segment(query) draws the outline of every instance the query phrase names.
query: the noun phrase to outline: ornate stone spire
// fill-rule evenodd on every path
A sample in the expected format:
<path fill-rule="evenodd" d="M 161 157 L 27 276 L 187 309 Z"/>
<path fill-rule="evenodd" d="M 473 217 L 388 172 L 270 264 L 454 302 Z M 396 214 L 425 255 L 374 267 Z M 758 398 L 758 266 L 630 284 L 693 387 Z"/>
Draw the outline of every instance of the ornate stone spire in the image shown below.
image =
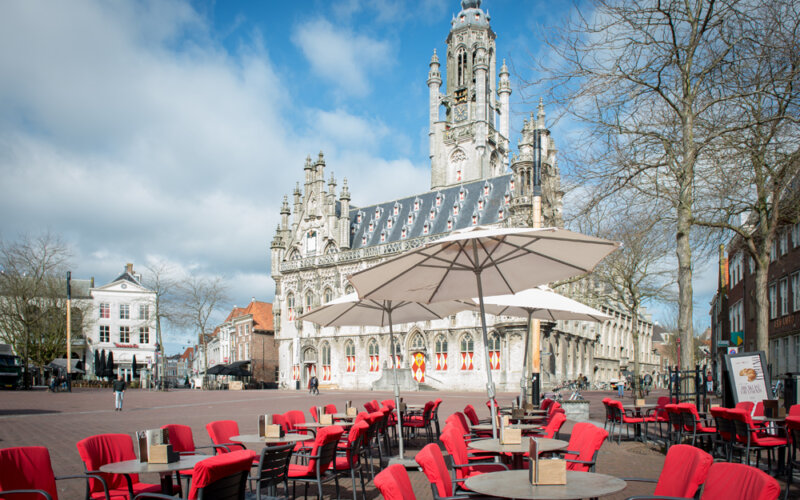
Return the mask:
<path fill-rule="evenodd" d="M 537 117 L 537 129 L 545 129 L 545 112 L 543 102 L 543 98 L 540 97 L 538 108 Z"/>

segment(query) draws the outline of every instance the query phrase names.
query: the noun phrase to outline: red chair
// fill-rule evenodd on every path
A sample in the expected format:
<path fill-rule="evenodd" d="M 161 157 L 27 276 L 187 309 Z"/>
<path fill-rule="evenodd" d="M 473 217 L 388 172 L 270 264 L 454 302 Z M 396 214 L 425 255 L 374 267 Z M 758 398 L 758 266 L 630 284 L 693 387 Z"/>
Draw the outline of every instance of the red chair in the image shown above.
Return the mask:
<path fill-rule="evenodd" d="M 625 500 L 639 500 L 664 497 L 693 498 L 698 488 L 705 482 L 714 458 L 709 454 L 692 446 L 679 444 L 670 447 L 667 453 L 662 470 L 657 480 L 637 478 L 620 478 L 626 481 L 655 482 L 656 486 L 653 495 L 636 496 L 630 497 Z"/>
<path fill-rule="evenodd" d="M 541 431 L 532 433 L 538 436 L 541 436 L 552 439 L 557 439 L 558 433 L 560 429 L 566 421 L 566 417 L 564 413 L 556 412 L 546 425 Z"/>
<path fill-rule="evenodd" d="M 240 500 L 245 497 L 247 477 L 256 454 L 251 450 L 239 450 L 208 458 L 197 463 L 194 468 L 192 485 L 188 499 L 193 500 Z M 174 499 L 174 497 L 161 494 L 145 493 L 137 496 L 136 500 L 147 498 Z"/>
<path fill-rule="evenodd" d="M 384 499 L 389 500 L 417 500 L 406 469 L 400 464 L 391 465 L 375 476 L 374 482 Z"/>
<path fill-rule="evenodd" d="M 546 410 L 550 407 L 549 406 L 555 401 L 549 398 L 546 398 L 541 401 L 540 408 L 542 410 Z"/>
<path fill-rule="evenodd" d="M 788 415 L 786 416 L 793 417 L 800 417 L 800 404 L 794 404 L 796 405 L 792 405 L 789 409 Z"/>
<path fill-rule="evenodd" d="M 103 488 L 103 497 L 96 497 L 109 499 L 107 486 L 104 479 L 98 475 L 76 475 L 55 477 L 53 471 L 48 448 L 36 446 L 0 449 L 0 497 L 27 500 L 39 499 L 43 497 L 48 500 L 58 500 L 58 492 L 56 486 L 56 480 L 69 479 L 82 479 L 93 478 L 99 482 Z"/>
<path fill-rule="evenodd" d="M 711 465 L 702 493 L 701 500 L 776 500 L 780 493 L 780 485 L 776 480 L 764 472 L 756 468 L 741 464 L 720 462 Z"/>
<path fill-rule="evenodd" d="M 169 424 L 161 427 L 167 430 L 169 442 L 173 447 L 174 451 L 182 455 L 194 455 L 198 449 L 211 449 L 215 450 L 220 447 L 213 445 L 198 447 L 194 444 L 192 428 L 188 426 L 179 424 Z M 178 472 L 178 478 L 184 477 L 189 478 L 193 476 L 193 469 Z"/>
<path fill-rule="evenodd" d="M 727 416 L 728 409 L 723 407 L 713 407 L 708 410 L 714 419 L 717 432 L 715 442 L 714 452 L 718 449 L 722 448 L 724 455 L 724 459 L 731 462 L 732 456 L 732 449 L 735 436 L 735 427 L 732 420 Z"/>
<path fill-rule="evenodd" d="M 405 431 L 406 427 L 414 433 L 416 429 L 424 429 L 426 434 L 426 441 L 429 443 L 433 441 L 433 433 L 431 421 L 434 404 L 433 400 L 426 402 L 423 410 L 421 414 L 416 414 L 404 415 L 402 425 Z"/>
<path fill-rule="evenodd" d="M 83 462 L 88 474 L 100 476 L 104 480 L 107 487 L 107 494 L 111 497 L 120 497 L 132 499 L 138 494 L 148 492 L 161 492 L 161 484 L 140 483 L 138 474 L 107 474 L 99 471 L 101 466 L 111 463 L 137 459 L 134 449 L 133 441 L 130 435 L 124 434 L 102 434 L 85 438 L 76 444 L 80 457 Z M 105 498 L 106 494 L 103 482 L 92 478 L 87 481 L 87 489 L 86 498 Z M 180 490 L 179 485 L 173 485 L 175 493 Z"/>
<path fill-rule="evenodd" d="M 683 435 L 682 416 L 677 404 L 668 404 L 664 406 L 669 420 L 669 430 L 668 445 L 678 444 L 682 443 Z"/>
<path fill-rule="evenodd" d="M 464 409 L 463 412 L 469 421 L 470 425 L 477 425 L 482 423 L 479 418 L 475 409 L 472 404 L 467 404 Z"/>
<path fill-rule="evenodd" d="M 324 410 L 326 414 L 330 414 L 332 415 L 338 413 L 338 411 L 335 404 L 327 404 L 324 409 Z"/>
<path fill-rule="evenodd" d="M 362 497 L 366 498 L 365 483 L 362 471 L 361 457 L 363 441 L 369 426 L 368 422 L 362 421 L 353 425 L 347 435 L 347 439 L 343 447 L 340 441 L 337 453 L 340 455 L 335 458 L 333 467 L 336 472 L 342 472 L 349 471 L 352 482 L 353 490 L 353 498 L 356 500 L 356 495 L 357 491 L 355 475 L 357 471 L 361 483 L 362 493 Z"/>
<path fill-rule="evenodd" d="M 491 472 L 509 469 L 504 464 L 491 462 L 478 462 L 470 461 L 465 441 L 458 431 L 453 427 L 446 427 L 443 431 L 440 440 L 444 444 L 446 449 L 452 458 L 457 480 L 464 480 L 470 476 L 487 472 Z"/>
<path fill-rule="evenodd" d="M 432 423 L 435 428 L 435 437 L 438 441 L 438 439 L 441 433 L 439 418 L 438 412 L 440 406 L 443 401 L 441 398 L 437 398 L 434 402 L 434 406 L 432 412 L 432 418 L 431 416 Z"/>
<path fill-rule="evenodd" d="M 314 422 L 318 422 L 319 420 L 317 414 L 317 406 L 312 406 L 311 408 L 310 406 L 309 413 L 310 413 L 312 417 Z"/>
<path fill-rule="evenodd" d="M 335 472 L 329 473 L 335 459 L 338 441 L 344 432 L 343 427 L 336 425 L 322 427 L 317 434 L 310 454 L 304 457 L 308 461 L 303 464 L 290 464 L 287 478 L 293 482 L 293 492 L 292 497 L 296 498 L 295 489 L 297 481 L 305 483 L 305 492 L 307 497 L 308 484 L 313 483 L 317 484 L 319 498 L 322 498 L 322 484 L 332 479 L 336 480 L 336 496 L 339 496 L 338 476 Z"/>
<path fill-rule="evenodd" d="M 800 454 L 797 453 L 800 451 L 800 416 L 788 416 L 786 420 L 786 425 L 787 433 L 789 433 L 791 446 L 792 446 L 787 465 L 787 493 L 786 498 L 788 498 L 788 494 L 793 482 L 793 470 L 796 468 L 800 468 Z M 791 408 L 800 407 L 800 405 L 795 405 Z"/>
<path fill-rule="evenodd" d="M 567 462 L 567 470 L 587 472 L 594 472 L 597 456 L 602 445 L 609 435 L 607 431 L 589 423 L 576 423 L 573 427 L 566 453 L 564 457 Z"/>
<path fill-rule="evenodd" d="M 651 421 L 658 424 L 659 434 L 660 438 L 664 439 L 663 425 L 669 425 L 669 417 L 665 407 L 666 405 L 671 403 L 671 398 L 664 396 L 657 399 L 656 407 L 651 409 L 646 412 L 645 417 L 650 417 Z"/>
<path fill-rule="evenodd" d="M 613 400 L 610 398 L 604 398 L 602 401 L 605 410 L 606 416 L 604 423 L 604 429 L 610 432 L 608 437 L 613 436 L 616 425 L 616 415 L 615 408 L 609 403 Z"/>
<path fill-rule="evenodd" d="M 646 427 L 648 420 L 642 417 L 631 417 L 627 416 L 624 408 L 622 402 L 615 400 L 610 400 L 609 405 L 615 410 L 615 422 L 621 425 L 625 425 L 628 438 L 630 438 L 630 427 L 632 426 L 636 429 L 635 433 L 640 432 L 643 424 L 645 427 L 643 436 L 646 436 L 647 432 Z M 621 430 L 618 435 L 618 444 L 621 443 Z"/>
<path fill-rule="evenodd" d="M 424 474 L 431 484 L 434 500 L 444 500 L 453 497 L 460 499 L 467 499 L 472 498 L 469 491 L 461 489 L 453 482 L 451 470 L 448 468 L 440 448 L 437 444 L 432 443 L 427 445 L 415 455 L 415 460 L 422 469 Z"/>
<path fill-rule="evenodd" d="M 788 440 L 784 437 L 778 437 L 766 434 L 753 426 L 750 414 L 743 410 L 731 409 L 727 411 L 728 417 L 734 422 L 735 438 L 734 448 L 744 449 L 746 463 L 749 465 L 750 461 L 750 451 L 756 451 L 757 457 L 757 467 L 760 462 L 760 452 L 766 449 L 768 458 L 768 466 L 771 468 L 773 450 L 782 453 L 782 448 L 788 447 Z"/>
<path fill-rule="evenodd" d="M 708 438 L 710 446 L 711 437 L 715 435 L 717 431 L 715 427 L 706 425 L 706 423 L 700 419 L 696 406 L 692 403 L 681 403 L 676 406 L 680 412 L 683 431 L 692 435 L 691 445 L 695 445 L 697 436 Z"/>
<path fill-rule="evenodd" d="M 246 450 L 246 446 L 241 443 L 233 442 L 230 438 L 233 436 L 240 435 L 238 423 L 232 420 L 222 420 L 220 421 L 214 421 L 206 424 L 206 429 L 212 442 L 215 446 L 215 450 L 218 455 L 232 451 Z"/>
<path fill-rule="evenodd" d="M 735 409 L 739 410 L 743 410 L 752 415 L 754 407 L 754 402 L 745 401 L 743 402 L 737 403 L 734 408 Z"/>
<path fill-rule="evenodd" d="M 376 400 L 372 400 L 374 401 L 369 401 L 365 403 L 364 402 L 364 407 L 367 412 L 369 413 L 373 413 L 379 411 L 379 406 Z"/>

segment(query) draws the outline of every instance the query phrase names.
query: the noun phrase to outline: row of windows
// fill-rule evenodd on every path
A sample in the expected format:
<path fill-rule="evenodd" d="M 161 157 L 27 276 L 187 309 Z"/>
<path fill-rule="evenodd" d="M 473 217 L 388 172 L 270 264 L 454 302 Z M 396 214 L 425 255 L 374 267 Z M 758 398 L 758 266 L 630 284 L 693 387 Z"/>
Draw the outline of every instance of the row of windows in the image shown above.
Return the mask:
<path fill-rule="evenodd" d="M 474 353 L 474 341 L 471 334 L 465 334 L 460 341 L 460 353 Z M 434 342 L 436 354 L 447 354 L 448 350 L 448 341 L 444 335 L 438 335 Z M 375 338 L 371 338 L 368 342 L 367 347 L 367 352 L 369 356 L 380 356 L 380 350 L 379 343 Z M 415 351 L 421 351 L 425 349 L 425 341 L 423 336 L 418 334 L 412 339 L 410 350 Z M 495 333 L 489 336 L 489 351 L 499 351 L 501 347 L 501 340 L 499 335 Z M 345 356 L 356 356 L 355 343 L 351 340 L 347 340 L 345 344 Z M 330 364 L 325 362 L 325 359 L 330 360 L 330 346 L 328 342 L 323 342 L 320 348 L 322 352 L 323 364 Z M 395 354 L 401 353 L 401 345 L 396 340 L 395 345 Z"/>
<path fill-rule="evenodd" d="M 800 272 L 797 272 L 788 277 L 785 277 L 769 285 L 768 292 L 770 319 L 774 319 L 788 314 L 800 310 Z M 788 293 L 791 286 L 791 295 Z"/>
<path fill-rule="evenodd" d="M 782 338 L 770 341 L 772 351 L 771 362 L 773 366 L 773 375 L 777 376 L 784 373 L 795 372 L 800 371 L 800 335 L 793 335 L 795 336 Z"/>
<path fill-rule="evenodd" d="M 128 326 L 119 326 L 119 343 L 131 343 L 131 328 Z M 148 327 L 142 327 L 138 329 L 138 342 L 142 344 L 146 344 L 150 342 L 150 333 Z M 110 342 L 110 326 L 106 325 L 99 325 L 99 342 Z"/>
<path fill-rule="evenodd" d="M 130 304 L 120 304 L 118 309 L 119 311 L 119 319 L 127 320 L 131 319 Z M 110 319 L 111 308 L 109 303 L 99 303 L 99 318 L 104 319 Z M 150 318 L 149 309 L 149 305 L 145 304 L 141 304 L 138 308 L 138 320 L 146 320 Z"/>

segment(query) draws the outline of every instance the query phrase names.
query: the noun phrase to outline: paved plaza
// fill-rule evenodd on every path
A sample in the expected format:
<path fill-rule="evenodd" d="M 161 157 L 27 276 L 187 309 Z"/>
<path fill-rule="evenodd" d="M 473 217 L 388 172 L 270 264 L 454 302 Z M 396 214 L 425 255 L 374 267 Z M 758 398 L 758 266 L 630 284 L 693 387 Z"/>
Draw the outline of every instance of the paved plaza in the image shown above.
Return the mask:
<path fill-rule="evenodd" d="M 367 392 L 329 391 L 313 397 L 304 392 L 271 390 L 261 391 L 206 391 L 172 390 L 168 392 L 153 392 L 142 390 L 128 390 L 125 395 L 124 412 L 113 412 L 114 403 L 112 390 L 77 389 L 72 393 L 50 393 L 46 391 L 16 392 L 0 391 L 0 447 L 39 445 L 49 447 L 56 475 L 78 474 L 84 471 L 74 443 L 85 437 L 102 433 L 132 433 L 137 430 L 159 427 L 170 422 L 192 426 L 197 446 L 211 444 L 204 425 L 214 420 L 235 419 L 243 432 L 255 432 L 258 414 L 281 413 L 296 408 L 307 413 L 310 406 L 333 403 L 342 408 L 348 399 L 360 407 L 366 401 L 392 398 L 389 392 Z M 620 477 L 658 477 L 665 457 L 658 446 L 623 441 L 621 445 L 606 443 L 601 450 L 596 471 Z M 453 412 L 462 410 L 467 403 L 473 404 L 482 416 L 488 413 L 485 394 L 457 392 L 418 392 L 403 395 L 407 403 L 421 403 L 440 396 L 444 401 L 439 412 L 441 422 Z M 78 499 L 84 496 L 84 482 L 69 479 L 58 483 L 61 499 Z M 602 425 L 604 414 L 600 400 L 611 392 L 588 392 L 583 395 L 591 401 L 591 420 Z M 413 471 L 411 475 L 417 497 L 423 499 L 432 498 L 429 484 L 421 472 Z M 630 484 L 622 493 L 604 498 L 617 499 L 640 493 L 652 493 L 652 485 Z M 349 478 L 341 481 L 341 498 L 352 498 Z M 420 439 L 409 444 L 411 455 L 425 443 Z M 567 439 L 573 422 L 567 422 L 560 433 Z M 369 482 L 368 497 L 378 498 L 377 490 Z M 500 394 L 498 400 L 502 403 L 510 401 L 514 394 Z M 157 478 L 144 476 L 143 481 L 157 482 Z M 800 497 L 800 491 L 793 490 L 794 498 Z"/>

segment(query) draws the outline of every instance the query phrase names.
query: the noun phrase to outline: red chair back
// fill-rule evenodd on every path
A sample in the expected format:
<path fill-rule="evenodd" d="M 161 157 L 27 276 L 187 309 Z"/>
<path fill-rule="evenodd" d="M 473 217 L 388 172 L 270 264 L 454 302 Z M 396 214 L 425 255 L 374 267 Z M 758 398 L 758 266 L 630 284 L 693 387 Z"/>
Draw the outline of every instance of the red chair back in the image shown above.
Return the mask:
<path fill-rule="evenodd" d="M 711 465 L 703 490 L 701 500 L 776 500 L 780 494 L 780 486 L 776 480 L 764 472 L 756 468 L 742 464 L 721 462 Z"/>
<path fill-rule="evenodd" d="M 764 416 L 764 406 L 762 401 L 760 401 L 755 404 L 753 411 L 752 416 Z"/>
<path fill-rule="evenodd" d="M 0 491 L 23 490 L 42 490 L 49 494 L 53 500 L 58 500 L 58 495 L 48 449 L 40 446 L 29 446 L 0 449 Z M 7 498 L 11 499 L 32 500 L 42 500 L 41 494 L 15 494 Z"/>
<path fill-rule="evenodd" d="M 335 404 L 327 404 L 324 410 L 326 414 L 334 414 L 339 413 Z"/>
<path fill-rule="evenodd" d="M 543 429 L 543 434 L 548 438 L 554 438 L 555 435 L 560 429 L 566 421 L 566 417 L 564 413 L 558 412 L 553 414 L 552 418 L 548 422 L 544 430 Z"/>
<path fill-rule="evenodd" d="M 343 427 L 336 425 L 321 427 L 318 431 L 314 441 L 313 447 L 310 453 L 311 456 L 320 455 L 321 448 L 329 444 L 338 442 L 344 432 Z M 335 448 L 330 455 L 319 458 L 312 458 L 308 460 L 307 464 L 304 464 L 304 469 L 298 472 L 299 475 L 311 475 L 316 474 L 317 461 L 319 461 L 320 469 L 320 473 L 329 469 L 335 458 Z"/>
<path fill-rule="evenodd" d="M 193 440 L 193 435 L 191 427 L 179 424 L 169 424 L 162 427 L 162 429 L 167 429 L 169 442 L 172 445 L 174 452 L 185 453 L 195 452 L 196 446 Z"/>
<path fill-rule="evenodd" d="M 745 401 L 746 402 L 741 402 L 736 404 L 734 408 L 734 409 L 747 411 L 746 412 L 751 415 L 752 415 L 754 404 L 753 402 Z"/>
<path fill-rule="evenodd" d="M 291 431 L 297 431 L 301 430 L 305 433 L 305 430 L 301 428 L 297 427 L 297 424 L 301 424 L 306 422 L 305 417 L 302 411 L 298 410 L 291 410 L 284 413 L 284 417 Z"/>
<path fill-rule="evenodd" d="M 420 466 L 429 481 L 439 497 L 449 497 L 453 495 L 453 489 L 451 476 L 443 457 L 441 450 L 437 444 L 432 443 L 427 445 L 415 455 L 415 460 Z"/>
<path fill-rule="evenodd" d="M 317 408 L 316 406 L 312 406 L 311 408 L 310 406 L 309 413 L 310 413 L 312 417 L 314 422 L 318 422 L 319 421 L 317 415 Z"/>
<path fill-rule="evenodd" d="M 468 451 L 463 436 L 459 434 L 455 427 L 446 427 L 439 438 L 445 446 L 446 449 L 452 458 L 455 465 L 466 465 L 468 462 Z M 456 467 L 456 473 L 457 479 L 463 479 L 467 476 L 461 467 Z"/>
<path fill-rule="evenodd" d="M 238 426 L 238 423 L 232 420 L 223 420 L 219 421 L 214 421 L 206 424 L 206 429 L 213 444 L 218 445 L 229 444 L 232 442 L 230 438 L 233 436 L 240 434 Z M 218 448 L 216 451 L 217 454 L 222 454 L 230 452 L 223 448 Z M 242 450 L 245 446 L 241 446 Z"/>
<path fill-rule="evenodd" d="M 396 406 L 394 400 L 388 399 L 386 400 L 381 401 L 381 405 L 384 406 L 385 406 L 393 410 L 395 407 Z"/>
<path fill-rule="evenodd" d="M 693 497 L 699 486 L 705 482 L 714 457 L 694 446 L 678 444 L 670 447 L 665 460 L 654 494 L 660 496 L 685 497 Z"/>
<path fill-rule="evenodd" d="M 374 477 L 374 484 L 379 490 L 382 496 L 387 500 L 416 500 L 416 498 L 406 469 L 400 464 L 394 464 L 389 466 Z"/>
<path fill-rule="evenodd" d="M 478 417 L 477 413 L 473 405 L 469 404 L 465 406 L 463 413 L 469 420 L 472 425 L 478 425 L 480 421 Z"/>
<path fill-rule="evenodd" d="M 547 398 L 546 398 L 541 402 L 540 407 L 541 410 L 547 410 L 549 407 L 554 401 L 554 400 Z"/>
<path fill-rule="evenodd" d="M 788 416 L 789 416 L 796 417 L 794 416 L 800 417 L 800 404 L 794 404 L 796 405 L 792 405 L 789 409 Z"/>
<path fill-rule="evenodd" d="M 366 421 L 360 421 L 351 427 L 347 437 L 347 441 L 348 445 L 346 451 L 346 457 L 345 457 L 349 467 L 352 467 L 358 460 L 358 452 L 361 450 L 354 449 L 353 444 L 362 436 L 366 436 L 369 425 Z M 362 440 L 362 447 L 364 444 Z"/>
<path fill-rule="evenodd" d="M 557 410 L 561 409 L 561 405 L 559 402 L 555 401 L 550 405 L 549 404 L 547 417 L 550 418 L 557 412 Z"/>
<path fill-rule="evenodd" d="M 733 425 L 728 416 L 728 409 L 723 407 L 712 407 L 708 410 L 716 422 L 716 426 L 722 438 L 727 441 L 731 439 L 733 434 L 730 429 Z"/>
<path fill-rule="evenodd" d="M 445 421 L 445 426 L 451 425 L 457 427 L 459 431 L 462 436 L 469 433 L 469 427 L 466 418 L 462 412 L 457 412 L 450 415 Z"/>
<path fill-rule="evenodd" d="M 132 437 L 126 434 L 102 434 L 88 437 L 76 443 L 77 448 L 81 459 L 84 463 L 87 471 L 99 471 L 100 467 L 106 464 L 111 463 L 136 459 Z M 110 474 L 97 472 L 105 480 L 109 489 L 127 489 L 127 483 L 123 474 Z M 97 492 L 104 491 L 101 482 L 95 479 L 89 479 L 90 492 Z M 130 474 L 131 483 L 139 483 L 139 474 Z"/>
<path fill-rule="evenodd" d="M 206 459 L 199 462 L 194 466 L 191 485 L 191 489 L 188 498 L 195 500 L 198 498 L 198 490 L 205 489 L 214 483 L 237 473 L 244 473 L 245 478 L 253 464 L 253 460 L 256 456 L 255 452 L 251 450 L 239 450 L 233 452 L 215 456 Z"/>
<path fill-rule="evenodd" d="M 369 413 L 373 413 L 379 410 L 377 403 L 374 403 L 370 401 L 364 403 L 364 407 L 367 412 Z"/>
<path fill-rule="evenodd" d="M 574 424 L 567 449 L 578 452 L 578 454 L 569 453 L 565 455 L 566 459 L 585 461 L 591 461 L 596 453 L 608 437 L 608 432 L 592 424 L 583 422 Z M 573 463 L 567 462 L 567 470 L 588 472 L 592 466 L 585 464 Z"/>

